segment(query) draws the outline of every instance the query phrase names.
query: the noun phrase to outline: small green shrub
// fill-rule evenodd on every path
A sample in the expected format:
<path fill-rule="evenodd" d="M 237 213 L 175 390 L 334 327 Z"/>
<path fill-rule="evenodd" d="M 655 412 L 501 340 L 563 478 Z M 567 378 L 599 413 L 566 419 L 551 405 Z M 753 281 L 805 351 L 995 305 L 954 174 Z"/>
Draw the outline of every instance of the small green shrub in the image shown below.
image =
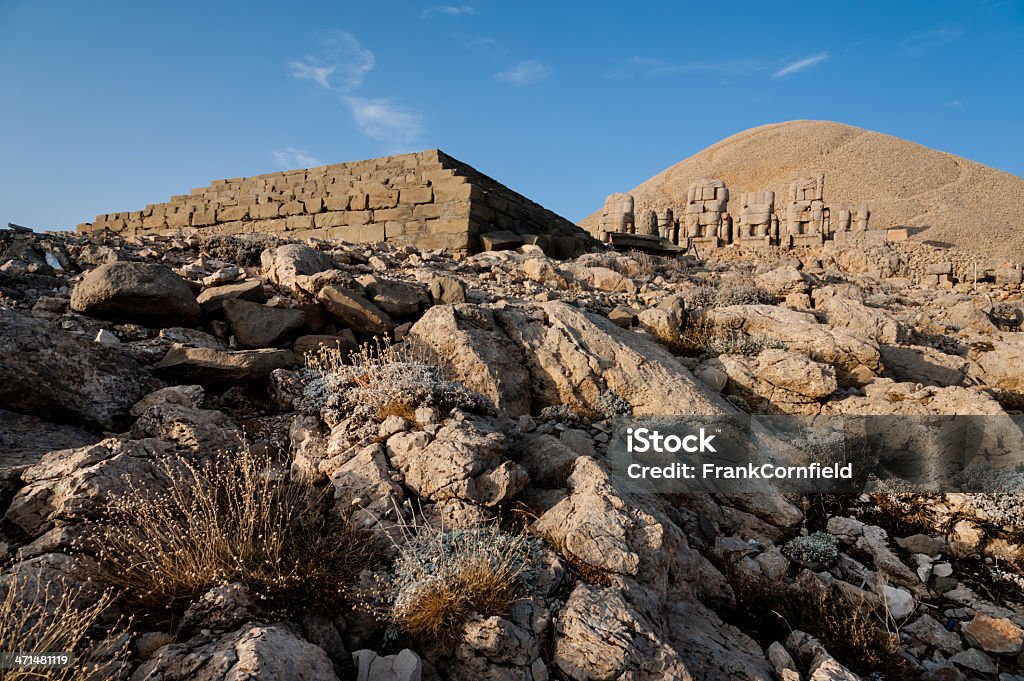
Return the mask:
<path fill-rule="evenodd" d="M 835 536 L 823 531 L 819 531 L 807 536 L 796 537 L 786 542 L 781 548 L 782 553 L 791 560 L 802 563 L 813 563 L 828 565 L 834 562 L 838 556 L 838 541 Z"/>

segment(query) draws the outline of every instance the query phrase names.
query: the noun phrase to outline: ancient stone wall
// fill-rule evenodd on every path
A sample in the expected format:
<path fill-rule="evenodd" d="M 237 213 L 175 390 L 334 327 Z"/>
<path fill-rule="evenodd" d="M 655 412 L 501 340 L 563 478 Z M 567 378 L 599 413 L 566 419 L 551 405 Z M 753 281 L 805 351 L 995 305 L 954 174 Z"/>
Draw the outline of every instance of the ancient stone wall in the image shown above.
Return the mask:
<path fill-rule="evenodd" d="M 148 205 L 144 210 L 98 215 L 94 222 L 78 225 L 78 232 L 111 231 L 128 235 L 143 233 L 169 235 L 197 233 L 213 234 L 274 233 L 296 239 L 317 238 L 361 242 L 412 243 L 422 248 L 447 248 L 453 250 L 476 250 L 481 234 L 505 229 L 525 237 L 538 235 L 540 245 L 567 250 L 567 241 L 586 241 L 586 234 L 572 223 L 440 151 L 435 150 L 249 177 L 217 180 L 186 195 L 173 196 L 168 203 Z"/>

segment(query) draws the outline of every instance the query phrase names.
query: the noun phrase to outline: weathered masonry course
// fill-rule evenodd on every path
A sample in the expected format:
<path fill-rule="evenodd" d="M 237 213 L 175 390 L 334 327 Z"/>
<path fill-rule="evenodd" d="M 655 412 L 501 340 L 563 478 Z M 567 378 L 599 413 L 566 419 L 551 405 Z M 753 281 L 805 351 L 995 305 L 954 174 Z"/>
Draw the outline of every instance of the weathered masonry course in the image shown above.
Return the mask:
<path fill-rule="evenodd" d="M 78 225 L 78 231 L 88 233 L 106 230 L 127 235 L 146 234 L 162 235 L 272 233 L 296 239 L 318 238 L 361 243 L 383 241 L 457 251 L 479 249 L 482 243 L 535 243 L 557 257 L 569 257 L 592 242 L 587 234 L 574 224 L 437 149 L 427 151 L 250 177 L 217 180 L 186 195 L 173 196 L 168 203 L 148 205 L 144 210 L 98 215 L 94 222 Z M 502 239 L 481 239 L 480 236 L 501 231 Z"/>

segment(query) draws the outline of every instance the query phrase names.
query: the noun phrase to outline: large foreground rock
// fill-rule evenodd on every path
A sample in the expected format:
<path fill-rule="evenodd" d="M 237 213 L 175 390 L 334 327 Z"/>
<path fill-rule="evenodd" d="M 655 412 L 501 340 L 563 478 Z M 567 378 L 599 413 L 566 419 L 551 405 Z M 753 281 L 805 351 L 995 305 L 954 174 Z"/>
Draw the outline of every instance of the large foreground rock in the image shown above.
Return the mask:
<path fill-rule="evenodd" d="M 338 681 L 333 666 L 325 651 L 297 636 L 286 623 L 271 624 L 248 624 L 236 632 L 213 641 L 201 637 L 187 643 L 167 645 L 161 648 L 132 675 L 132 681 L 321 681 Z"/>
<path fill-rule="evenodd" d="M 104 346 L 68 332 L 51 323 L 28 317 L 8 309 L 0 309 L 0 407 L 60 422 L 72 422 L 94 427 L 113 428 L 117 417 L 125 414 L 135 402 L 154 387 L 154 381 L 135 361 L 123 355 L 118 348 Z"/>
<path fill-rule="evenodd" d="M 836 391 L 837 385 L 833 369 L 799 354 L 779 349 L 767 349 L 753 357 L 738 355 L 724 355 L 711 362 L 710 366 L 720 368 L 729 378 L 729 391 L 740 395 L 756 406 L 759 412 L 817 413 L 820 402 Z"/>
<path fill-rule="evenodd" d="M 881 372 L 883 367 L 877 344 L 848 329 L 832 328 L 819 324 L 813 314 L 767 305 L 735 305 L 709 310 L 707 314 L 712 322 L 718 327 L 753 335 L 763 334 L 784 343 L 789 350 L 803 354 L 818 362 L 829 364 L 835 367 L 838 377 L 842 380 L 864 381 Z"/>
<path fill-rule="evenodd" d="M 191 289 L 185 281 L 167 267 L 159 264 L 134 262 L 113 262 L 98 267 L 84 275 L 73 290 L 70 305 L 73 311 L 94 317 L 164 326 L 190 326 L 198 323 L 201 313 L 200 307 Z"/>
<path fill-rule="evenodd" d="M 492 310 L 472 305 L 461 304 L 432 307 L 411 329 L 410 336 L 432 348 L 441 362 L 455 373 L 464 384 L 491 399 L 497 408 L 514 415 L 530 414 L 531 401 L 530 375 L 520 348 L 500 329 Z"/>
<path fill-rule="evenodd" d="M 1024 333 L 1003 333 L 974 344 L 970 350 L 968 356 L 971 362 L 970 374 L 991 387 L 1018 393 L 1024 392 L 1024 373 L 1020 370 L 1024 362 Z"/>
<path fill-rule="evenodd" d="M 194 383 L 206 386 L 219 386 L 261 379 L 267 377 L 273 370 L 297 367 L 299 361 L 295 354 L 289 350 L 270 349 L 237 351 L 222 351 L 209 348 L 189 348 L 175 343 L 153 370 L 159 376 L 181 383 Z"/>
<path fill-rule="evenodd" d="M 515 310 L 499 311 L 498 318 L 505 333 L 522 348 L 533 386 L 534 409 L 561 403 L 584 412 L 602 412 L 602 396 L 612 390 L 631 405 L 634 415 L 670 415 L 674 414 L 711 415 L 736 412 L 734 408 L 700 382 L 669 352 L 653 341 L 617 326 L 609 320 L 558 301 L 543 304 L 538 313 L 528 314 Z"/>
<path fill-rule="evenodd" d="M 54 451 L 43 456 L 39 463 L 21 473 L 26 486 L 19 490 L 6 513 L 5 519 L 29 537 L 35 538 L 57 525 L 75 523 L 87 518 L 96 518 L 103 510 L 109 497 L 124 495 L 132 487 L 156 492 L 165 488 L 166 481 L 155 462 L 173 456 L 177 448 L 173 444 L 153 439 L 135 440 L 106 439 L 94 445 L 71 450 Z"/>

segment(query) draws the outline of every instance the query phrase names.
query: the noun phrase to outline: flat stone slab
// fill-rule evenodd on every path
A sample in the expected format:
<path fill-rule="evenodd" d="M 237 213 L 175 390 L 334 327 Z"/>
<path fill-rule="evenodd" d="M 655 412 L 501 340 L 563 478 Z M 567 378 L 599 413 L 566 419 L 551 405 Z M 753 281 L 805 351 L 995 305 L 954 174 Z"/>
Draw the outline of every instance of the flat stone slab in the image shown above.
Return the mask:
<path fill-rule="evenodd" d="M 278 368 L 293 368 L 299 365 L 299 359 L 292 351 L 275 349 L 232 351 L 222 351 L 209 348 L 188 348 L 176 344 L 170 349 L 162 360 L 153 367 L 153 373 L 163 378 L 181 383 L 217 386 L 262 379 Z"/>

